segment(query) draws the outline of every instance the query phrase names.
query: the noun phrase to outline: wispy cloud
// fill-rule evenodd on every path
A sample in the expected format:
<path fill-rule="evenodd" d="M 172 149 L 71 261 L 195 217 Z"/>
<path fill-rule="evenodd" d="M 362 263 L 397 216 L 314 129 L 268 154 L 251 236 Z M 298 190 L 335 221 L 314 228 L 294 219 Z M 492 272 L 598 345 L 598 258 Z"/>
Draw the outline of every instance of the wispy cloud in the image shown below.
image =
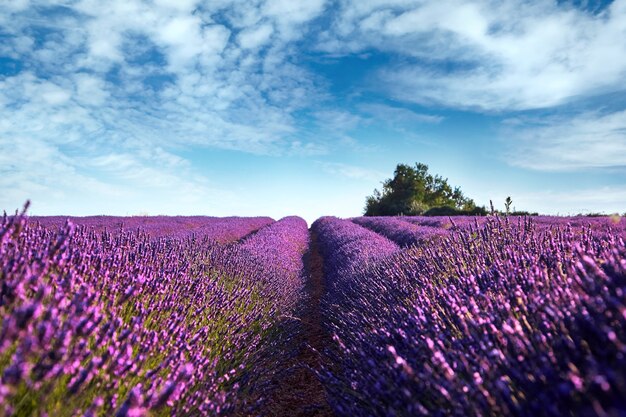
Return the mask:
<path fill-rule="evenodd" d="M 297 126 L 293 114 L 318 96 L 314 75 L 288 61 L 290 44 L 303 36 L 302 25 L 324 11 L 325 1 L 313 1 L 302 4 L 280 1 L 221 1 L 208 3 L 191 0 L 179 1 L 158 0 L 150 4 L 140 0 L 116 0 L 105 3 L 92 0 L 81 0 L 61 5 L 38 0 L 0 4 L 0 33 L 4 35 L 0 53 L 22 64 L 19 72 L 0 75 L 0 113 L 8 117 L 0 119 L 0 135 L 3 151 L 3 190 L 13 190 L 0 197 L 0 203 L 7 204 L 34 193 L 70 191 L 70 179 L 76 186 L 100 191 L 103 196 L 143 187 L 152 190 L 181 190 L 176 196 L 203 196 L 216 191 L 194 168 L 176 154 L 181 150 L 204 146 L 260 154 L 318 153 L 320 147 L 296 136 Z"/>
<path fill-rule="evenodd" d="M 540 120 L 526 119 L 508 120 L 502 133 L 508 145 L 507 161 L 512 165 L 539 170 L 555 171 L 597 168 L 626 167 L 626 110 L 604 114 L 593 112 L 564 117 L 554 116 Z"/>
<path fill-rule="evenodd" d="M 158 195 L 163 201 L 198 202 L 217 196 L 224 202 L 237 199 L 188 155 L 197 151 L 224 150 L 261 156 L 297 156 L 314 165 L 317 158 L 333 158 L 341 152 L 372 155 L 387 132 L 405 139 L 427 132 L 458 134 L 451 126 L 456 115 L 486 113 L 508 119 L 504 132 L 508 140 L 506 158 L 512 165 L 537 170 L 575 170 L 626 165 L 626 102 L 611 110 L 563 112 L 558 107 L 609 92 L 623 93 L 626 75 L 626 2 L 614 1 L 602 8 L 579 7 L 567 2 L 508 0 L 443 0 L 436 2 L 421 0 L 213 0 L 130 0 L 53 2 L 42 0 L 0 1 L 0 145 L 0 206 L 8 207 L 29 197 L 40 197 L 51 206 L 82 198 L 132 205 L 143 211 Z M 364 181 L 379 181 L 384 175 L 369 169 L 342 163 L 339 158 L 318 165 L 329 174 Z M 551 108 L 551 118 L 529 119 L 525 110 Z M 377 134 L 363 139 L 358 136 L 370 127 Z M 386 143 L 385 158 L 398 158 Z M 358 68 L 341 66 L 346 62 L 364 64 Z M 330 61 L 339 64 L 316 71 Z M 433 139 L 420 136 L 420 145 Z"/>
<path fill-rule="evenodd" d="M 318 110 L 313 114 L 319 127 L 330 131 L 339 132 L 348 132 L 358 127 L 358 126 L 365 121 L 360 117 L 352 112 L 341 110 L 332 110 L 327 109 L 323 110 Z"/>
<path fill-rule="evenodd" d="M 326 162 L 319 161 L 317 162 L 324 171 L 330 174 L 356 180 L 373 181 L 380 181 L 385 178 L 385 174 L 379 171 L 367 168 L 342 163 Z"/>
<path fill-rule="evenodd" d="M 418 113 L 408 109 L 404 108 L 375 103 L 365 103 L 360 105 L 359 104 L 359 109 L 371 117 L 393 124 L 416 124 L 428 123 L 437 124 L 444 120 L 444 116 L 437 115 Z"/>
<path fill-rule="evenodd" d="M 4 52 L 22 60 L 28 70 L 14 77 L 7 77 L 6 82 L 24 90 L 24 97 L 5 91 L 3 99 L 13 113 L 25 112 L 24 106 L 40 105 L 44 110 L 56 107 L 65 114 L 70 106 L 75 110 L 90 108 L 84 122 L 101 123 L 112 113 L 116 121 L 116 132 L 133 136 L 132 128 L 152 125 L 156 119 L 162 124 L 156 131 L 175 132 L 169 140 L 263 153 L 265 144 L 275 151 L 286 134 L 295 130 L 291 112 L 306 105 L 316 94 L 312 75 L 286 61 L 288 44 L 303 35 L 292 28 L 314 17 L 323 10 L 324 1 L 308 2 L 304 7 L 281 1 L 257 2 L 216 2 L 209 6 L 195 1 L 174 2 L 160 1 L 150 6 L 141 0 L 113 1 L 106 4 L 90 0 L 81 0 L 61 8 L 50 7 L 44 2 L 32 1 L 27 7 L 3 6 L 2 27 L 9 40 L 3 47 Z M 143 118 L 139 112 L 127 114 L 128 108 L 142 108 Z M 270 49 L 261 48 L 271 37 L 275 38 Z M 227 17 L 225 22 L 216 22 L 217 16 Z M 54 13 L 55 19 L 48 19 L 48 13 Z M 231 13 L 236 6 L 240 14 Z"/>
<path fill-rule="evenodd" d="M 537 211 L 542 214 L 552 214 L 569 215 L 595 213 L 624 213 L 626 205 L 626 186 L 602 186 L 591 188 L 579 188 L 575 187 L 565 190 L 548 189 L 530 193 L 513 193 L 512 198 L 516 209 Z M 501 202 L 512 193 L 490 196 L 496 202 Z"/>
<path fill-rule="evenodd" d="M 382 51 L 395 53 L 406 58 L 393 66 L 380 68 L 378 88 L 401 100 L 423 104 L 492 111 L 544 108 L 564 103 L 575 97 L 593 94 L 609 89 L 624 89 L 626 74 L 626 61 L 612 58 L 626 55 L 626 39 L 623 35 L 626 24 L 626 4 L 621 1 L 612 2 L 605 10 L 595 13 L 559 2 L 541 1 L 537 2 L 480 0 L 474 1 L 446 0 L 434 2 L 404 0 L 355 2 L 340 1 L 340 10 L 333 29 L 325 33 L 320 49 L 335 54 L 353 54 L 373 48 Z"/>

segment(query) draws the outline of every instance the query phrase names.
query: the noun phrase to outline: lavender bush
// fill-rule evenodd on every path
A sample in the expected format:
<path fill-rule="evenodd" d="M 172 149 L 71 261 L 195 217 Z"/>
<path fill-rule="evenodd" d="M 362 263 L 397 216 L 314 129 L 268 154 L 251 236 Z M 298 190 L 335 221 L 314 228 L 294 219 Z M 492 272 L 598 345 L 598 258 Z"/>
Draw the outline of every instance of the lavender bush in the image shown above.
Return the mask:
<path fill-rule="evenodd" d="M 254 384 L 247 375 L 258 375 L 254 368 L 260 354 L 271 349 L 277 316 L 289 315 L 295 301 L 281 297 L 297 294 L 282 288 L 295 285 L 298 262 L 287 258 L 301 259 L 301 249 L 306 246 L 306 223 L 287 220 L 266 226 L 268 232 L 257 233 L 267 238 L 256 242 L 256 248 L 273 245 L 274 258 L 266 263 L 248 256 L 255 247 L 254 236 L 246 242 L 247 249 L 236 246 L 218 246 L 210 238 L 155 239 L 142 232 L 100 233 L 68 223 L 58 231 L 27 223 L 25 216 L 5 217 L 0 228 L 0 311 L 2 319 L 0 331 L 0 415 L 13 416 L 47 415 L 51 416 L 98 415 L 136 416 L 177 415 L 181 416 L 218 415 L 246 410 L 246 384 Z M 294 233 L 291 240 L 283 234 L 285 222 Z M 280 229 L 281 239 L 271 240 L 272 229 Z M 272 372 L 272 362 L 264 364 L 267 372 Z M 291 268 L 274 267 L 274 262 Z"/>
<path fill-rule="evenodd" d="M 107 231 L 114 233 L 122 231 L 133 231 L 140 230 L 155 238 L 165 237 L 172 238 L 182 238 L 193 235 L 200 238 L 207 237 L 221 243 L 229 243 L 234 242 L 259 229 L 272 223 L 274 220 L 268 217 L 218 217 L 196 216 L 154 216 L 146 217 L 142 216 L 126 217 L 102 216 L 90 216 L 86 217 L 69 217 L 70 221 L 74 224 L 92 229 L 98 232 Z M 58 230 L 63 228 L 68 217 L 62 216 L 48 216 L 46 217 L 30 217 L 30 223 L 39 223 L 44 227 Z"/>
<path fill-rule="evenodd" d="M 622 216 L 613 215 L 615 216 L 600 216 L 596 217 L 578 216 L 571 217 L 549 216 L 533 216 L 532 219 L 536 228 L 541 229 L 547 229 L 559 227 L 563 228 L 569 226 L 575 229 L 580 229 L 584 227 L 589 227 L 595 230 L 604 231 L 609 230 L 613 233 L 617 233 L 626 236 L 626 218 Z M 400 216 L 394 218 L 405 222 L 422 226 L 428 226 L 453 230 L 465 228 L 477 225 L 484 225 L 492 216 Z M 527 217 L 513 216 L 508 216 L 509 222 L 517 224 L 524 222 Z"/>
<path fill-rule="evenodd" d="M 424 244 L 431 239 L 445 236 L 450 232 L 444 228 L 415 224 L 404 221 L 397 217 L 359 217 L 351 219 L 353 222 L 369 229 L 384 236 L 393 241 L 402 247 L 407 247 L 411 245 L 417 245 Z"/>
<path fill-rule="evenodd" d="M 337 277 L 328 294 L 327 321 L 336 343 L 330 354 L 324 379 L 337 414 L 348 416 L 404 416 L 423 415 L 446 416 L 622 416 L 626 411 L 626 249 L 620 235 L 605 229 L 563 227 L 539 228 L 532 222 L 510 223 L 507 219 L 491 218 L 481 227 L 471 226 L 433 244 L 382 257 L 379 262 Z M 352 255 L 336 251 L 328 251 L 324 254 L 330 265 L 352 262 L 341 258 Z M 328 227 L 318 236 L 328 246 L 337 239 Z"/>
<path fill-rule="evenodd" d="M 488 218 L 357 218 L 352 221 L 329 217 L 320 218 L 311 226 L 324 262 L 326 292 L 322 301 L 323 326 L 333 338 L 323 355 L 324 365 L 318 374 L 328 392 L 330 404 L 339 416 L 620 416 L 626 414 L 626 223 L 620 218 Z M 302 340 L 302 324 L 296 317 L 305 301 L 302 258 L 309 245 L 308 225 L 298 216 L 274 221 L 268 218 L 83 218 L 81 226 L 56 218 L 34 220 L 20 215 L 3 218 L 0 228 L 0 416 L 150 416 L 257 415 L 270 400 L 287 363 L 292 363 Z"/>
<path fill-rule="evenodd" d="M 387 238 L 349 221 L 331 217 L 323 217 L 313 222 L 312 229 L 320 238 L 319 248 L 324 260 L 324 268 L 331 285 L 339 284 L 339 280 L 350 280 L 354 272 L 366 265 L 400 250 L 398 246 Z"/>

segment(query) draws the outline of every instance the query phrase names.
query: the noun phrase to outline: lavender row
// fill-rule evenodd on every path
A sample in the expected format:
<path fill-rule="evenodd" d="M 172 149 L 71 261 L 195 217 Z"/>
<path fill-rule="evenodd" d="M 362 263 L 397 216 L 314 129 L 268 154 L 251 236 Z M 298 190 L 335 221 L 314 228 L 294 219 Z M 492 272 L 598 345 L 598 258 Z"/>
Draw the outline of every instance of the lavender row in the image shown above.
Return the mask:
<path fill-rule="evenodd" d="M 447 230 L 465 227 L 474 225 L 475 223 L 484 224 L 488 217 L 474 216 L 453 216 L 455 217 L 447 216 L 400 216 L 396 219 L 412 224 L 445 229 Z"/>
<path fill-rule="evenodd" d="M 350 299 L 353 295 L 351 289 L 357 286 L 367 292 L 367 298 L 374 301 L 384 299 L 378 291 L 387 289 L 383 283 L 368 282 L 368 285 L 362 285 L 359 281 L 362 271 L 372 267 L 383 259 L 391 257 L 400 252 L 400 247 L 388 239 L 348 220 L 344 220 L 333 217 L 323 217 L 314 222 L 311 228 L 317 239 L 319 251 L 324 261 L 324 270 L 327 292 L 322 301 L 323 326 L 338 344 L 335 348 L 324 352 L 324 366 L 326 370 L 320 376 L 328 394 L 329 404 L 340 415 L 347 415 L 341 400 L 344 391 L 348 392 L 352 390 L 351 382 L 353 369 L 361 366 L 363 373 L 370 365 L 367 361 L 353 368 L 345 362 L 347 356 L 338 346 L 345 348 L 346 344 L 337 337 L 351 333 L 346 333 L 345 325 L 349 325 L 365 331 L 352 333 L 358 338 L 367 334 L 371 328 L 376 328 L 376 323 L 363 320 L 371 315 L 349 307 L 354 304 Z M 347 379 L 344 384 L 338 382 L 337 373 L 345 375 Z M 352 345 L 357 346 L 359 342 L 355 341 Z M 377 308 L 385 308 L 382 304 Z"/>
<path fill-rule="evenodd" d="M 295 270 L 265 265 L 259 273 L 258 259 L 248 257 L 255 245 L 252 237 L 246 249 L 235 246 L 220 246 L 210 239 L 154 239 L 143 232 L 101 233 L 69 223 L 58 231 L 28 224 L 24 216 L 4 218 L 0 231 L 0 316 L 0 408 L 4 415 L 44 415 L 67 416 L 81 415 L 154 416 L 223 415 L 233 412 L 244 413 L 248 406 L 242 384 L 254 385 L 254 365 L 272 349 L 277 317 L 291 311 L 295 301 L 280 296 L 294 294 L 275 289 L 293 285 Z M 297 261 L 281 258 L 301 258 L 301 248 L 305 246 L 302 223 L 287 220 L 269 225 L 260 236 L 271 236 L 273 228 L 281 238 L 260 240 L 257 245 L 271 245 L 278 264 L 295 265 Z M 282 234 L 286 227 L 294 231 L 293 240 Z M 266 372 L 272 372 L 271 363 L 266 362 Z"/>
<path fill-rule="evenodd" d="M 434 238 L 440 238 L 447 235 L 449 232 L 446 228 L 414 224 L 409 222 L 403 221 L 399 218 L 395 217 L 360 217 L 351 219 L 353 222 L 380 234 L 393 241 L 402 247 L 422 244 Z"/>
<path fill-rule="evenodd" d="M 619 234 L 601 229 L 565 227 L 541 228 L 528 220 L 519 224 L 492 218 L 479 228 L 469 226 L 446 239 L 398 253 L 345 276 L 337 278 L 328 295 L 327 312 L 336 343 L 329 356 L 333 362 L 327 367 L 324 378 L 335 411 L 342 416 L 407 416 L 412 415 L 457 416 L 562 416 L 566 415 L 621 416 L 626 410 L 626 248 Z M 333 257 L 345 255 L 329 252 L 324 255 L 331 264 L 347 262 Z M 331 231 L 319 235 L 321 241 L 336 239 Z"/>
<path fill-rule="evenodd" d="M 324 260 L 324 270 L 332 285 L 335 280 L 345 279 L 349 280 L 352 274 L 364 266 L 390 255 L 400 250 L 399 246 L 388 239 L 348 220 L 344 220 L 333 217 L 323 217 L 313 222 L 312 229 L 319 237 L 319 248 Z"/>
<path fill-rule="evenodd" d="M 300 346 L 294 342 L 302 331 L 301 321 L 297 318 L 298 314 L 297 310 L 303 304 L 305 277 L 304 273 L 303 256 L 309 246 L 309 233 L 306 221 L 299 217 L 291 216 L 263 228 L 238 244 L 241 254 L 255 264 L 258 275 L 264 279 L 265 297 L 284 301 L 277 310 L 270 313 L 274 320 L 274 325 L 268 331 L 271 336 L 271 343 L 259 349 L 254 362 L 254 366 L 248 369 L 245 381 L 246 389 L 249 393 L 249 406 L 246 410 L 246 415 L 263 415 L 268 407 L 271 408 L 275 393 L 279 387 L 286 368 L 285 364 L 298 354 Z"/>
<path fill-rule="evenodd" d="M 390 240 L 348 220 L 344 220 L 333 217 L 322 217 L 314 222 L 311 229 L 318 237 L 318 245 L 320 253 L 324 260 L 324 272 L 327 283 L 327 295 L 324 301 L 325 326 L 332 332 L 336 332 L 336 326 L 342 327 L 342 311 L 335 309 L 333 305 L 343 305 L 350 302 L 344 298 L 352 296 L 349 290 L 353 286 L 363 270 L 366 270 L 382 260 L 400 252 L 400 247 Z M 372 291 L 372 298 L 381 287 L 375 285 L 367 288 Z"/>
<path fill-rule="evenodd" d="M 608 231 L 626 236 L 626 217 L 616 216 L 601 216 L 597 217 L 579 216 L 570 217 L 552 216 L 533 216 L 532 219 L 536 228 L 545 229 L 570 226 L 574 228 L 579 229 L 586 227 L 601 231 Z M 484 225 L 492 216 L 426 216 L 400 216 L 395 218 L 408 223 L 424 226 L 436 227 L 451 230 L 459 228 L 466 228 L 477 224 Z M 510 223 L 521 224 L 527 218 L 518 216 L 509 216 L 508 218 Z"/>
<path fill-rule="evenodd" d="M 251 256 L 263 264 L 283 271 L 291 276 L 295 276 L 299 279 L 299 275 L 302 269 L 302 258 L 294 255 L 298 254 L 302 255 L 308 246 L 309 240 L 308 227 L 306 221 L 299 217 L 295 216 L 290 216 L 261 229 L 257 232 L 243 240 L 240 244 L 241 248 L 251 253 Z"/>
<path fill-rule="evenodd" d="M 207 237 L 221 243 L 229 243 L 234 242 L 255 231 L 274 222 L 273 218 L 265 217 L 218 217 L 196 216 L 154 216 L 146 217 L 140 216 L 132 217 L 90 216 L 88 217 L 69 217 L 74 224 L 91 228 L 98 232 L 106 231 L 117 232 L 124 230 L 134 231 L 138 229 L 143 231 L 154 237 L 182 238 L 193 235 L 200 238 Z M 43 227 L 58 229 L 63 227 L 68 217 L 61 216 L 47 216 L 45 217 L 31 217 L 30 222 L 39 222 Z"/>

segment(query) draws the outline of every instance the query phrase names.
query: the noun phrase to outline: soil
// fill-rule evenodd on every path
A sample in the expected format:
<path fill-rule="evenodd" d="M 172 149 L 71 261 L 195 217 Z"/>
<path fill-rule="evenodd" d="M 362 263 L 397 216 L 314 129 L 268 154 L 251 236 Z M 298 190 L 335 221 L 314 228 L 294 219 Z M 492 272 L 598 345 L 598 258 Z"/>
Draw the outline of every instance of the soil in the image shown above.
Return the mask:
<path fill-rule="evenodd" d="M 307 272 L 304 303 L 298 316 L 301 322 L 301 331 L 293 337 L 292 342 L 297 348 L 297 353 L 293 359 L 285 364 L 285 371 L 279 381 L 262 410 L 257 413 L 261 416 L 312 417 L 324 417 L 335 416 L 328 404 L 326 392 L 313 370 L 320 370 L 321 364 L 320 354 L 331 342 L 330 336 L 326 333 L 322 325 L 321 300 L 325 291 L 325 283 L 323 271 L 323 260 L 318 250 L 317 241 L 317 236 L 311 232 L 311 243 L 308 251 L 304 257 L 304 265 Z"/>

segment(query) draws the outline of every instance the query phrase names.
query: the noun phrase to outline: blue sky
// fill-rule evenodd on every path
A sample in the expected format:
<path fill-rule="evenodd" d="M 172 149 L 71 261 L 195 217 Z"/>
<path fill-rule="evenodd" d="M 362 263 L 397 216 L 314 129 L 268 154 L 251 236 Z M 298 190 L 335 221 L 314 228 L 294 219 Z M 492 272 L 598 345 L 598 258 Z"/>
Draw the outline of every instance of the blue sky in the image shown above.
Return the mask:
<path fill-rule="evenodd" d="M 322 215 L 354 216 L 361 214 L 366 196 L 392 175 L 396 163 L 424 162 L 480 204 L 501 203 L 510 194 L 517 209 L 554 213 L 626 212 L 626 1 L 530 1 L 294 0 L 68 0 L 62 1 L 0 0 L 0 208 L 12 211 L 31 198 L 33 214 L 174 214 L 304 216 L 309 222 Z"/>

